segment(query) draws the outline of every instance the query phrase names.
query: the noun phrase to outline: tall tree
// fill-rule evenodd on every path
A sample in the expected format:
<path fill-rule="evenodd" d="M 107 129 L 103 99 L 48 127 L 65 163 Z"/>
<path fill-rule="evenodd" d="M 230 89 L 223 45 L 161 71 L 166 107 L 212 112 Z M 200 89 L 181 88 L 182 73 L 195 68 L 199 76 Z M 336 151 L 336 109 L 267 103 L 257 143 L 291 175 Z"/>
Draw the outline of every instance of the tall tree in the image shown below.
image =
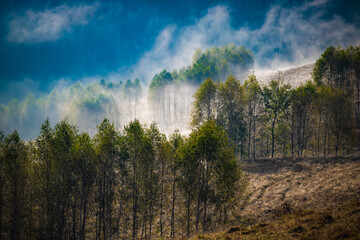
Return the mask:
<path fill-rule="evenodd" d="M 244 89 L 246 97 L 247 107 L 248 134 L 248 158 L 250 158 L 250 154 L 251 154 L 253 159 L 257 158 L 256 157 L 256 138 L 257 128 L 256 130 L 257 116 L 259 111 L 261 100 L 261 88 L 254 74 L 250 74 L 252 75 L 249 75 L 247 80 L 245 80 L 244 85 Z M 252 153 L 251 150 L 251 143 L 252 145 Z M 252 139 L 252 144 L 251 142 Z"/>
<path fill-rule="evenodd" d="M 86 225 L 89 218 L 89 208 L 90 202 L 94 196 L 93 192 L 95 179 L 97 174 L 96 170 L 95 153 L 94 147 L 90 137 L 87 133 L 81 133 L 76 139 L 72 153 L 74 157 L 73 168 L 74 177 L 73 196 L 73 238 L 85 240 L 86 238 Z M 77 224 L 77 219 L 80 221 Z"/>
<path fill-rule="evenodd" d="M 138 237 L 139 224 L 142 228 L 142 233 L 144 237 L 151 234 L 151 230 L 147 231 L 149 217 L 152 213 L 150 209 L 153 202 L 153 196 L 149 196 L 154 192 L 152 181 L 154 176 L 154 156 L 152 143 L 150 138 L 145 133 L 144 129 L 138 120 L 135 120 L 125 127 L 125 134 L 126 148 L 128 152 L 129 159 L 128 160 L 130 184 L 131 188 L 132 214 L 132 238 L 135 239 Z"/>
<path fill-rule="evenodd" d="M 113 213 L 114 195 L 114 189 L 116 185 L 116 164 L 118 156 L 117 152 L 119 148 L 117 148 L 119 137 L 114 125 L 110 123 L 109 119 L 104 119 L 102 123 L 98 127 L 98 131 L 94 138 L 97 163 L 99 170 L 98 178 L 96 182 L 98 194 L 97 199 L 97 228 L 96 239 L 111 239 L 113 232 L 112 226 L 114 221 Z"/>
<path fill-rule="evenodd" d="M 29 161 L 25 144 L 20 138 L 16 130 L 12 134 L 6 137 L 3 146 L 3 164 L 4 182 L 7 187 L 5 190 L 8 198 L 5 205 L 4 214 L 8 222 L 2 221 L 3 226 L 9 228 L 9 235 L 3 235 L 4 238 L 12 239 L 13 240 L 26 238 L 25 232 L 28 219 L 26 218 L 28 205 L 27 199 L 28 177 Z"/>
<path fill-rule="evenodd" d="M 171 179 L 172 182 L 171 187 L 171 213 L 170 226 L 171 228 L 170 233 L 170 237 L 173 238 L 175 237 L 175 210 L 176 198 L 177 186 L 179 178 L 179 158 L 178 151 L 184 142 L 184 140 L 180 134 L 179 131 L 175 131 L 170 137 L 170 148 L 171 148 L 169 164 L 170 165 Z"/>
<path fill-rule="evenodd" d="M 64 239 L 69 237 L 71 226 L 71 216 L 68 211 L 70 210 L 71 202 L 71 191 L 73 183 L 73 179 L 72 168 L 73 162 L 72 149 L 77 135 L 77 131 L 76 127 L 72 125 L 65 119 L 55 125 L 54 131 L 53 146 L 53 151 L 55 162 L 56 186 L 57 191 L 55 196 L 56 210 L 56 222 L 57 230 L 56 234 L 59 239 Z"/>
<path fill-rule="evenodd" d="M 5 161 L 4 154 L 4 141 L 5 137 L 2 131 L 0 129 L 0 238 L 3 239 L 4 237 L 4 226 L 3 228 L 4 223 L 4 219 L 3 218 L 4 214 L 3 212 L 4 206 L 5 200 L 4 202 L 5 192 L 5 178 L 4 165 Z"/>
<path fill-rule="evenodd" d="M 217 111 L 216 94 L 217 94 L 216 85 L 212 79 L 208 78 L 199 87 L 194 95 L 194 101 L 193 106 L 194 104 L 191 114 L 191 125 L 194 126 L 200 125 L 204 121 L 216 118 Z"/>
<path fill-rule="evenodd" d="M 330 87 L 334 89 L 339 89 L 347 93 L 351 97 L 355 114 L 355 118 L 358 129 L 360 126 L 360 109 L 360 79 L 360 60 L 360 48 L 351 46 L 346 49 L 336 48 L 332 47 L 328 47 L 317 61 L 314 68 L 313 75 L 314 80 L 319 86 L 323 84 Z"/>
<path fill-rule="evenodd" d="M 296 134 L 297 148 L 297 156 L 299 157 L 303 155 L 303 152 L 306 147 L 307 140 L 309 136 L 310 130 L 310 126 L 308 126 L 309 120 L 310 122 L 311 112 L 312 108 L 315 102 L 317 97 L 317 93 L 315 85 L 311 82 L 307 82 L 305 85 L 301 85 L 297 88 L 293 90 L 292 95 L 292 100 L 291 105 L 292 109 L 292 113 L 294 117 L 293 126 L 292 126 Z"/>
<path fill-rule="evenodd" d="M 218 114 L 217 121 L 221 127 L 223 126 L 228 135 L 231 140 L 235 145 L 236 149 L 239 153 L 243 155 L 245 150 L 245 146 L 246 134 L 247 130 L 245 122 L 245 96 L 244 89 L 240 82 L 233 76 L 229 76 L 223 84 L 219 84 L 218 91 Z"/>
<path fill-rule="evenodd" d="M 53 130 L 50 126 L 49 118 L 41 126 L 40 136 L 37 137 L 36 142 L 36 154 L 37 160 L 34 166 L 36 175 L 37 175 L 35 192 L 38 197 L 40 206 L 44 206 L 40 209 L 44 212 L 41 213 L 40 224 L 43 229 L 39 231 L 44 233 L 39 236 L 48 239 L 52 239 L 56 236 L 55 227 L 56 215 L 55 211 L 56 211 L 55 197 L 58 189 L 56 185 L 57 181 L 56 170 L 54 142 L 54 134 Z"/>
<path fill-rule="evenodd" d="M 264 86 L 262 90 L 262 95 L 264 103 L 265 108 L 264 109 L 264 115 L 266 122 L 270 122 L 271 140 L 271 154 L 272 158 L 274 157 L 275 147 L 275 128 L 278 122 L 284 115 L 289 106 L 291 98 L 290 90 L 291 86 L 288 84 L 284 84 L 283 79 L 279 73 L 278 79 L 270 81 L 269 86 Z"/>
<path fill-rule="evenodd" d="M 193 200 L 196 200 L 195 207 L 195 232 L 200 231 L 199 223 L 202 222 L 202 231 L 206 233 L 210 224 L 209 219 L 210 209 L 215 207 L 213 199 L 217 199 L 225 204 L 229 202 L 240 177 L 240 170 L 235 158 L 234 150 L 229 141 L 227 134 L 221 127 L 217 126 L 214 120 L 208 120 L 194 130 L 181 148 L 179 148 L 180 164 L 180 170 L 182 173 L 182 178 L 180 179 L 181 189 L 186 198 L 185 202 L 187 223 L 187 234 L 190 235 L 191 207 Z M 225 182 L 232 182 L 224 193 L 222 187 Z M 220 206 L 224 206 L 222 203 Z"/>
<path fill-rule="evenodd" d="M 331 131 L 335 138 L 335 154 L 337 157 L 340 146 L 344 146 L 342 147 L 345 148 L 346 144 L 353 143 L 353 140 L 355 125 L 353 114 L 353 110 L 351 100 L 348 95 L 340 90 L 334 90 L 331 95 L 329 101 L 329 106 L 331 106 L 330 110 L 330 114 L 331 123 L 330 121 Z"/>

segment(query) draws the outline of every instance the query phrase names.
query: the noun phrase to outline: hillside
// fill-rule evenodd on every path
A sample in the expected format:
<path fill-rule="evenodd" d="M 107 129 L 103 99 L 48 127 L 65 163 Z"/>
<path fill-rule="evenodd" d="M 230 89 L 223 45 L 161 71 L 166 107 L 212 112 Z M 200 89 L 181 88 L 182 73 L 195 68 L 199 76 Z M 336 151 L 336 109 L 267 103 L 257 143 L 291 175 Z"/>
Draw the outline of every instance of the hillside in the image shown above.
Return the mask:
<path fill-rule="evenodd" d="M 253 72 L 261 84 L 265 84 L 278 77 L 280 71 L 284 80 L 284 82 L 291 84 L 293 88 L 298 86 L 302 83 L 304 83 L 307 81 L 312 80 L 312 73 L 315 65 L 314 61 L 313 63 L 310 63 L 280 70 L 267 70 L 269 71 L 257 70 L 255 69 Z"/>
<path fill-rule="evenodd" d="M 358 239 L 360 235 L 360 229 L 357 224 L 360 220 L 360 155 L 355 156 L 332 158 L 315 158 L 295 160 L 290 159 L 258 160 L 244 164 L 244 169 L 249 178 L 249 186 L 247 190 L 248 199 L 245 205 L 241 206 L 241 214 L 234 222 L 234 226 L 220 233 L 196 236 L 200 239 L 330 239 Z"/>

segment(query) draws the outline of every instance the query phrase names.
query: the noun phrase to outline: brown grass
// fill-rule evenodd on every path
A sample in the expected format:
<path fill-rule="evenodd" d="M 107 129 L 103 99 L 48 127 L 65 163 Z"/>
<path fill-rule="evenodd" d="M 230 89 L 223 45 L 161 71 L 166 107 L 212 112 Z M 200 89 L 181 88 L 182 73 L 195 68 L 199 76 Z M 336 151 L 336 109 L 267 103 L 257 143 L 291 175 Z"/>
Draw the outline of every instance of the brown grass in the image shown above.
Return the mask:
<path fill-rule="evenodd" d="M 259 160 L 245 164 L 245 172 L 249 177 L 250 182 L 247 192 L 248 199 L 246 205 L 242 206 L 241 214 L 233 220 L 234 226 L 220 233 L 195 236 L 195 239 L 360 239 L 360 156 L 351 157 L 325 158 L 299 159 L 297 160 L 291 159 Z"/>

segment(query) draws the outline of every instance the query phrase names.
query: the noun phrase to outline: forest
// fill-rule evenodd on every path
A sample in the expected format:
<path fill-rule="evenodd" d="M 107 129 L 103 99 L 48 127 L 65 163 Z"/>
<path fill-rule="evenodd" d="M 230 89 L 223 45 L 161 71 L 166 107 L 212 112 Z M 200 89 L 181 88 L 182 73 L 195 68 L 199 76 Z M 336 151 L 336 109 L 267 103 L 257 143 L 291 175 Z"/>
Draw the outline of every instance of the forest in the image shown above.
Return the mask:
<path fill-rule="evenodd" d="M 316 62 L 313 72 L 313 80 L 294 88 L 285 82 L 280 71 L 277 78 L 264 85 L 259 83 L 255 75 L 251 74 L 244 80 L 239 73 L 245 74 L 253 63 L 251 53 L 243 47 L 229 46 L 196 52 L 191 66 L 172 72 L 163 71 L 155 75 L 149 87 L 149 100 L 155 107 L 157 117 L 163 119 L 163 123 L 145 124 L 136 119 L 136 100 L 141 88 L 139 80 L 127 81 L 124 86 L 132 90 L 132 100 L 128 102 L 131 120 L 121 128 L 116 122 L 108 119 L 98 120 L 94 135 L 80 131 L 78 126 L 65 118 L 52 126 L 49 118 L 42 123 L 38 136 L 31 140 L 22 140 L 17 131 L 7 135 L 0 133 L 0 239 L 167 239 L 190 237 L 196 234 L 215 231 L 239 220 L 244 193 L 249 181 L 241 169 L 244 162 L 258 159 L 322 157 L 352 154 L 358 146 L 357 137 L 360 127 L 360 47 L 336 48 L 328 47 Z M 176 98 L 182 98 L 176 87 L 168 93 L 170 83 L 180 84 L 187 81 L 198 84 L 193 96 L 190 112 L 191 133 L 184 135 L 176 130 L 169 134 L 162 133 L 160 129 L 172 121 L 176 122 L 184 113 L 179 113 Z M 121 84 L 110 83 L 103 80 L 98 84 L 110 88 L 120 88 Z M 97 106 L 96 100 L 82 103 L 89 111 Z M 159 98 L 161 92 L 164 96 Z"/>

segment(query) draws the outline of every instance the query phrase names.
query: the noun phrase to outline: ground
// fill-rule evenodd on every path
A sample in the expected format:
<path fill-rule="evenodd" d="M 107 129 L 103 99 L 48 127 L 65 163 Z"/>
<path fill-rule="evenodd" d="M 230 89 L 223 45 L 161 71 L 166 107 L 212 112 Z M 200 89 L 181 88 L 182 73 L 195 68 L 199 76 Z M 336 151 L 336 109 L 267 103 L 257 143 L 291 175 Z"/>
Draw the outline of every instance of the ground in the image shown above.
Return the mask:
<path fill-rule="evenodd" d="M 244 163 L 244 171 L 249 179 L 249 185 L 247 189 L 247 202 L 239 206 L 241 214 L 233 222 L 234 226 L 226 229 L 221 232 L 198 235 L 193 239 L 360 239 L 360 154 L 355 154 L 345 157 L 310 158 L 296 159 L 271 159 L 257 160 Z"/>

